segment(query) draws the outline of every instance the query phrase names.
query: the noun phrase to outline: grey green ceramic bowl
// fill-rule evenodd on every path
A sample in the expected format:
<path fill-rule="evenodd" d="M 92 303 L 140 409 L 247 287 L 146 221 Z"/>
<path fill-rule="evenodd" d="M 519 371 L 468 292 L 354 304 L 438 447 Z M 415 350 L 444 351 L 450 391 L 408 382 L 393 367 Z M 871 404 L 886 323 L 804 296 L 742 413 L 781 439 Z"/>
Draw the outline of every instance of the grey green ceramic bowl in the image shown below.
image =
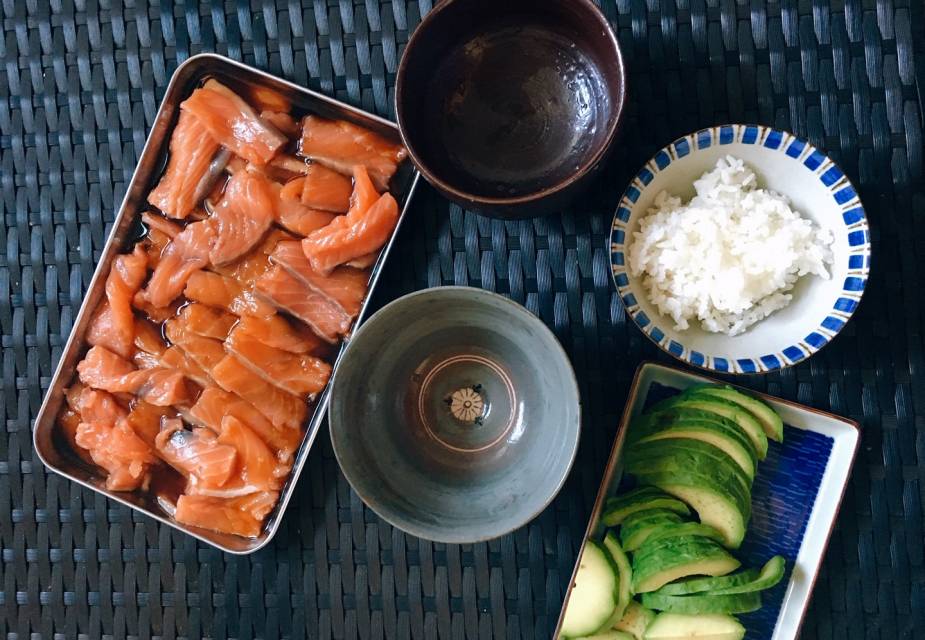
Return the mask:
<path fill-rule="evenodd" d="M 557 494 L 569 472 L 577 449 L 580 426 L 580 399 L 575 376 L 564 350 L 543 323 L 521 306 L 497 294 L 466 287 L 442 287 L 414 293 L 394 301 L 372 316 L 355 334 L 341 360 L 333 385 L 329 419 L 334 452 L 346 477 L 361 499 L 386 521 L 412 535 L 439 542 L 462 543 L 487 540 L 515 530 L 537 516 Z"/>

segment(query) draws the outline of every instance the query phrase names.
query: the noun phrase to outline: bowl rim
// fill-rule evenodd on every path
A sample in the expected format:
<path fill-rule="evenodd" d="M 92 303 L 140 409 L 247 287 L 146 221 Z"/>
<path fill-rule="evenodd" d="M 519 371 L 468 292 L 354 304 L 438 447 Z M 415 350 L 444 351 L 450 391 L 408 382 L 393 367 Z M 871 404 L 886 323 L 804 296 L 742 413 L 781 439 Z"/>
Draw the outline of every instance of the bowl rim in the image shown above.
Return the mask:
<path fill-rule="evenodd" d="M 442 0 L 428 12 L 411 34 L 400 59 L 396 75 L 394 98 L 394 106 L 399 133 L 403 144 L 413 165 L 430 184 L 460 200 L 483 206 L 509 206 L 530 204 L 562 192 L 583 178 L 605 159 L 618 134 L 627 102 L 627 77 L 624 59 L 615 31 L 601 9 L 591 0 L 569 0 L 589 11 L 612 44 L 615 55 L 614 65 L 620 80 L 615 102 L 616 108 L 608 124 L 607 135 L 590 156 L 574 171 L 554 185 L 526 194 L 508 197 L 482 196 L 455 187 L 434 173 L 416 150 L 407 133 L 408 123 L 401 98 L 405 91 L 408 62 L 425 31 L 431 28 L 440 15 L 459 0 Z"/>
<path fill-rule="evenodd" d="M 723 124 L 704 128 L 676 139 L 656 152 L 633 177 L 619 200 L 607 238 L 612 280 L 625 310 L 645 336 L 674 358 L 692 367 L 714 373 L 736 375 L 759 375 L 788 368 L 807 360 L 833 341 L 849 322 L 860 305 L 870 274 L 872 253 L 869 224 L 858 191 L 844 170 L 830 157 L 807 140 L 785 130 L 758 124 Z M 674 162 L 706 148 L 734 143 L 748 144 L 760 147 L 770 152 L 783 153 L 813 173 L 831 195 L 842 213 L 843 231 L 849 235 L 849 269 L 840 293 L 824 319 L 815 325 L 808 335 L 773 353 L 739 358 L 697 352 L 672 339 L 660 326 L 669 320 L 661 316 L 652 319 L 639 307 L 625 258 L 628 241 L 626 232 L 637 201 L 657 173 L 662 172 Z M 860 266 L 854 264 L 859 257 Z"/>
<path fill-rule="evenodd" d="M 424 289 L 412 292 L 391 301 L 378 310 L 361 325 L 350 339 L 341 359 L 341 363 L 331 383 L 331 399 L 328 411 L 329 431 L 333 449 L 337 463 L 352 489 L 367 507 L 390 525 L 410 535 L 434 542 L 449 544 L 467 544 L 483 542 L 499 538 L 523 527 L 539 516 L 557 497 L 571 473 L 578 453 L 582 428 L 582 403 L 579 383 L 568 354 L 554 333 L 542 320 L 520 304 L 500 294 L 476 287 L 450 285 Z M 575 401 L 574 416 L 575 437 L 565 444 L 569 450 L 567 463 L 563 467 L 553 490 L 546 495 L 528 515 L 509 526 L 473 537 L 455 536 L 449 531 L 443 532 L 450 534 L 436 537 L 413 522 L 382 509 L 363 492 L 358 490 L 352 476 L 352 471 L 344 464 L 341 448 L 344 443 L 338 444 L 336 424 L 341 422 L 337 400 L 340 380 L 344 380 L 343 360 L 351 357 L 352 346 L 357 337 L 371 329 L 387 310 L 406 304 L 417 298 L 447 291 L 456 292 L 477 301 L 494 300 L 502 303 L 529 323 L 534 323 L 538 331 L 547 335 L 551 349 L 561 355 L 567 370 L 566 382 L 571 390 Z"/>

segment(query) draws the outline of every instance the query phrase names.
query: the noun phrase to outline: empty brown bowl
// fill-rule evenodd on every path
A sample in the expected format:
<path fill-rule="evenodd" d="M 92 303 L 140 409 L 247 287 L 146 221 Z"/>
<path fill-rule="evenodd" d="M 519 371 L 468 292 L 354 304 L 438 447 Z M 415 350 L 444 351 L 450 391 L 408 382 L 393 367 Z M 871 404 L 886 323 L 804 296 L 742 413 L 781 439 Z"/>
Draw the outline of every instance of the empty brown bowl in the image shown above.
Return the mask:
<path fill-rule="evenodd" d="M 616 135 L 625 103 L 625 72 L 619 44 L 603 13 L 589 0 L 445 0 L 430 11 L 412 35 L 399 65 L 396 87 L 396 108 L 399 127 L 411 158 L 424 177 L 444 195 L 468 209 L 504 218 L 522 218 L 550 212 L 564 205 L 600 167 Z"/>

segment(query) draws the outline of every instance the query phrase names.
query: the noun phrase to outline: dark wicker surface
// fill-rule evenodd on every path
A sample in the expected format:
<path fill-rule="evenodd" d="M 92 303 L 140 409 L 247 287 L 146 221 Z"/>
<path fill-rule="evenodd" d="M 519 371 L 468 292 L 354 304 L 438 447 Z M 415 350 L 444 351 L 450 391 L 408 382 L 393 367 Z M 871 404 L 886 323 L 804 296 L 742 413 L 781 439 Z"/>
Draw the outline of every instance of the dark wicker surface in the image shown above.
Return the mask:
<path fill-rule="evenodd" d="M 250 557 L 229 557 L 46 472 L 32 450 L 30 426 L 170 74 L 179 61 L 198 51 L 218 51 L 382 114 L 390 115 L 394 74 L 403 43 L 432 2 L 229 0 L 209 6 L 192 1 L 151 4 L 88 0 L 1 0 L 0 5 L 0 214 L 0 320 L 3 376 L 0 409 L 0 632 L 6 638 L 150 637 L 547 638 L 551 633 L 632 373 L 641 360 L 660 356 L 626 317 L 611 287 L 605 241 L 614 203 L 630 173 L 658 147 L 699 126 L 749 120 L 791 130 L 831 153 L 859 187 L 873 227 L 875 261 L 867 295 L 855 319 L 831 346 L 799 367 L 749 381 L 756 388 L 855 418 L 864 425 L 862 447 L 803 631 L 804 638 L 925 638 L 925 568 L 923 530 L 925 487 L 925 295 L 925 198 L 921 99 L 925 84 L 925 45 L 923 0 L 618 0 L 604 5 L 619 33 L 630 72 L 631 101 L 625 135 L 606 176 L 569 213 L 511 225 L 465 213 L 422 188 L 388 268 L 378 300 L 439 284 L 470 284 L 510 294 L 553 327 L 572 357 L 581 385 L 586 416 L 579 461 L 561 497 L 537 520 L 514 535 L 490 543 L 449 547 L 408 538 L 367 511 L 338 472 L 326 435 L 319 438 L 281 531 L 272 546 Z"/>

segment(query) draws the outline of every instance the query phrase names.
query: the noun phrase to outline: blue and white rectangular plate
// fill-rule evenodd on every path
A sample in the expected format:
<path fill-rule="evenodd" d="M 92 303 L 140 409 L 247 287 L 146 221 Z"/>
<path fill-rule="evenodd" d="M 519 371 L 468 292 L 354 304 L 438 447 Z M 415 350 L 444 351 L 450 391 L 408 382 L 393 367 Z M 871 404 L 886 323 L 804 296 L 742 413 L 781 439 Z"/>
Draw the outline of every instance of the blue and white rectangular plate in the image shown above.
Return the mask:
<path fill-rule="evenodd" d="M 782 418 L 785 425 L 783 443 L 770 442 L 767 458 L 759 464 L 752 492 L 752 515 L 743 545 L 734 554 L 745 567 L 760 567 L 773 555 L 783 555 L 787 561 L 787 575 L 776 587 L 762 593 L 763 607 L 755 613 L 736 615 L 747 629 L 746 640 L 790 640 L 797 637 L 846 486 L 859 442 L 859 426 L 856 422 L 794 403 L 746 390 L 769 404 Z M 585 537 L 603 534 L 600 518 L 605 498 L 617 492 L 622 476 L 621 454 L 628 424 L 649 406 L 696 384 L 719 381 L 664 365 L 646 362 L 637 370 Z M 569 600 L 567 592 L 563 609 Z"/>

